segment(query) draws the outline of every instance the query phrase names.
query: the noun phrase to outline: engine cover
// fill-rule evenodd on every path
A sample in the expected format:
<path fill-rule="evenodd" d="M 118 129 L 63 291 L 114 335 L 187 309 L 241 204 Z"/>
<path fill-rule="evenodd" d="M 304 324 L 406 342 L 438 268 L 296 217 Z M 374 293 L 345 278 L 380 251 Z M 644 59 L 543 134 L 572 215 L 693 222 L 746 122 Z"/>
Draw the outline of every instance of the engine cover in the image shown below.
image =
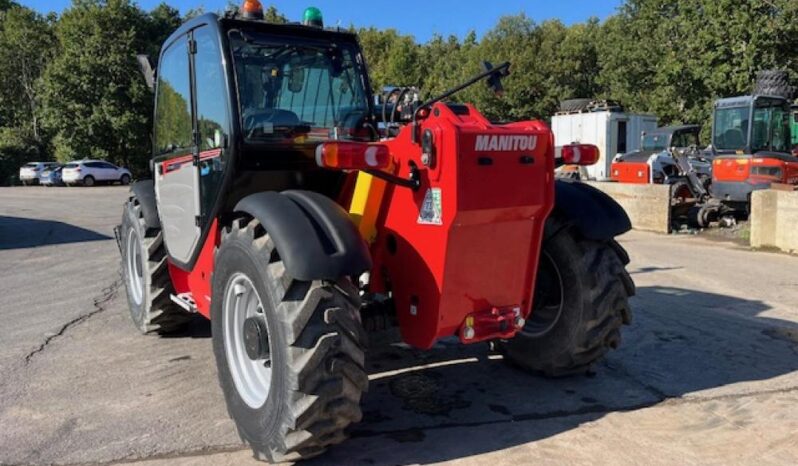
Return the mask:
<path fill-rule="evenodd" d="M 386 142 L 396 164 L 396 173 L 403 178 L 411 177 L 411 167 L 416 167 L 420 185 L 418 190 L 388 184 L 377 225 L 377 237 L 372 247 L 375 266 L 372 272 L 372 284 L 392 292 L 403 338 L 409 344 L 422 348 L 431 347 L 439 337 L 458 335 L 465 342 L 511 336 L 517 330 L 482 328 L 469 331 L 465 326 L 491 321 L 483 316 L 494 315 L 501 309 L 520 310 L 521 318 L 529 314 L 544 224 L 554 202 L 554 150 L 552 133 L 543 122 L 531 121 L 502 125 L 492 124 L 472 106 L 452 107 L 438 102 L 416 130 L 426 149 L 411 140 L 413 126 L 406 126 L 395 139 Z"/>

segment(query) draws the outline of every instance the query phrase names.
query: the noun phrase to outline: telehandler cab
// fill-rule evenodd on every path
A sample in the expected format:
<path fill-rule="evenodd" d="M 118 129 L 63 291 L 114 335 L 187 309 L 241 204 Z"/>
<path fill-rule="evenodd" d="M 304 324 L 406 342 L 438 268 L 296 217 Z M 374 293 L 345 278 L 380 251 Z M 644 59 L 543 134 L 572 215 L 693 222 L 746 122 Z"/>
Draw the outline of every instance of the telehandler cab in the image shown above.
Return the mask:
<path fill-rule="evenodd" d="M 404 342 L 425 350 L 444 337 L 467 343 L 490 341 L 516 366 L 552 376 L 582 372 L 620 342 L 620 327 L 631 319 L 628 299 L 636 289 L 625 269 L 629 257 L 613 238 L 631 228 L 626 214 L 609 198 L 586 185 L 554 180 L 555 160 L 589 165 L 598 156 L 596 147 L 573 145 L 555 148 L 551 130 L 539 120 L 494 125 L 472 106 L 443 102 L 456 91 L 484 79 L 497 92 L 510 64 L 490 67 L 463 85 L 424 103 L 395 95 L 381 106 L 374 103 L 363 56 L 355 34 L 323 28 L 319 10 L 307 9 L 304 24 L 267 24 L 257 0 L 247 0 L 240 12 L 195 17 L 183 25 L 164 43 L 157 68 L 154 140 L 153 180 L 134 183 L 117 232 L 131 316 L 141 333 L 178 332 L 195 311 L 210 320 L 219 381 L 240 436 L 261 460 L 278 461 L 312 457 L 345 438 L 345 427 L 361 419 L 360 400 L 368 385 L 364 354 L 375 314 L 397 322 Z"/>

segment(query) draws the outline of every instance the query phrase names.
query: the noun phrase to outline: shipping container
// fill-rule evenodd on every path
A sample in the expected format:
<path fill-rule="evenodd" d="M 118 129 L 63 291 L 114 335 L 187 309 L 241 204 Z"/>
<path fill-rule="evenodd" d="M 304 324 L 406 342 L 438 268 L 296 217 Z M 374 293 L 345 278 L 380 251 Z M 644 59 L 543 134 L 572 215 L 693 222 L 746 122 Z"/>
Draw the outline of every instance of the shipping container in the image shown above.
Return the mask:
<path fill-rule="evenodd" d="M 649 114 L 636 114 L 617 111 L 602 110 L 576 113 L 559 113 L 553 116 L 551 125 L 555 140 L 557 146 L 572 143 L 594 144 L 599 148 L 600 156 L 599 161 L 593 166 L 585 167 L 584 172 L 590 180 L 608 180 L 610 176 L 610 169 L 612 161 L 616 154 L 630 152 L 638 149 L 641 143 L 642 132 L 657 129 L 657 117 Z"/>

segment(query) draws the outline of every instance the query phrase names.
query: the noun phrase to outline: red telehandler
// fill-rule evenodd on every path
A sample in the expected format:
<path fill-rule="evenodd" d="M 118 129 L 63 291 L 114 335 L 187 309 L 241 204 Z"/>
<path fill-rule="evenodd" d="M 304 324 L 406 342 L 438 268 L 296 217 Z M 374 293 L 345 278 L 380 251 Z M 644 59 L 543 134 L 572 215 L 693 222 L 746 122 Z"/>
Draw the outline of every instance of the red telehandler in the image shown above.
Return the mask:
<path fill-rule="evenodd" d="M 631 320 L 628 299 L 636 289 L 625 267 L 629 257 L 614 238 L 631 228 L 627 215 L 611 199 L 586 185 L 554 180 L 555 152 L 559 163 L 591 164 L 599 154 L 594 146 L 572 145 L 556 148 L 549 128 L 540 120 L 494 125 L 472 106 L 444 102 L 457 91 L 483 80 L 498 92 L 510 65 L 492 66 L 457 88 L 425 102 L 397 98 L 382 112 L 374 102 L 363 55 L 354 33 L 323 27 L 319 10 L 307 9 L 303 24 L 268 24 L 258 1 L 247 0 L 241 10 L 221 17 L 208 13 L 185 22 L 164 44 L 155 75 L 147 68 L 156 93 L 153 180 L 134 183 L 117 232 L 130 311 L 136 327 L 145 334 L 178 332 L 195 312 L 210 319 L 219 382 L 239 433 L 258 458 L 272 462 L 312 457 L 344 439 L 346 427 L 361 419 L 360 399 L 370 383 L 364 366 L 371 318 L 389 312 L 405 343 L 426 350 L 441 338 L 457 338 L 464 344 L 492 341 L 508 361 L 530 371 L 554 376 L 583 372 L 621 341 L 620 328 Z"/>

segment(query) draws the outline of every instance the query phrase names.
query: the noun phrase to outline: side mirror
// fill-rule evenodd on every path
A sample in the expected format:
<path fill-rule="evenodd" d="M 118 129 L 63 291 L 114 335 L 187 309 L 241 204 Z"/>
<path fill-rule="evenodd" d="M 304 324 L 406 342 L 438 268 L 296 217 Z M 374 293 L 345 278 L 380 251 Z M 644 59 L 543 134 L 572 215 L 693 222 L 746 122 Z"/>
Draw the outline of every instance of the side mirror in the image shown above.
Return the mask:
<path fill-rule="evenodd" d="M 155 86 L 156 74 L 154 66 L 153 68 L 149 55 L 140 54 L 136 56 L 139 66 L 140 70 L 144 76 L 145 81 L 148 87 L 151 91 L 155 91 Z"/>
<path fill-rule="evenodd" d="M 494 93 L 498 97 L 502 97 L 504 92 L 504 91 L 501 79 L 509 75 L 509 69 L 505 67 L 493 73 L 487 78 L 486 82 L 488 86 Z M 483 72 L 488 72 L 494 69 L 494 66 L 489 62 L 483 60 L 481 67 Z"/>

